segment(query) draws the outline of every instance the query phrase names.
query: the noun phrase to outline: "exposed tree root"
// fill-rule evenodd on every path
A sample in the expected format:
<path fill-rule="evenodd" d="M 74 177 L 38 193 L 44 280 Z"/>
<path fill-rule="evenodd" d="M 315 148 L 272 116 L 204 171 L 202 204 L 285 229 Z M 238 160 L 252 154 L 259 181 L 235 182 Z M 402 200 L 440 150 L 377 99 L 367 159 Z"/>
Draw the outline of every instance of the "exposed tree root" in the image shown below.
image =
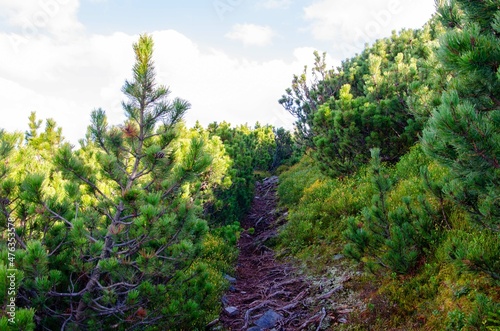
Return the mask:
<path fill-rule="evenodd" d="M 276 236 L 276 227 L 283 222 L 276 211 L 277 203 L 276 191 L 277 183 L 277 177 L 271 177 L 256 185 L 255 197 L 249 214 L 242 223 L 245 229 L 254 228 L 254 234 L 245 231 L 240 238 L 239 245 L 240 253 L 236 270 L 236 282 L 232 291 L 227 293 L 224 300 L 226 306 L 236 307 L 239 311 L 231 316 L 222 312 L 220 320 L 226 330 L 246 330 L 250 327 L 261 317 L 270 310 L 282 316 L 272 327 L 277 330 L 321 330 L 326 319 L 332 319 L 334 312 L 329 310 L 332 305 L 324 305 L 325 300 L 329 300 L 334 294 L 343 290 L 342 284 L 325 293 L 321 291 L 305 278 L 296 274 L 296 270 L 293 266 L 276 261 L 273 250 L 266 246 L 266 242 Z"/>

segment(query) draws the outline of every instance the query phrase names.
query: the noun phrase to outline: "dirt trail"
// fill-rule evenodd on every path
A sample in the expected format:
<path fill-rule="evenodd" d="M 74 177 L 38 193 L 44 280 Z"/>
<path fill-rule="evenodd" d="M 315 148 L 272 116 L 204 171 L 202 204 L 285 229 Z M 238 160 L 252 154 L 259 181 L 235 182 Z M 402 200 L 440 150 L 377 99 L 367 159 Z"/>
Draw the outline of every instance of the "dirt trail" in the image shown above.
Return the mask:
<path fill-rule="evenodd" d="M 278 181 L 278 177 L 270 177 L 256 184 L 255 196 L 249 213 L 241 224 L 245 230 L 242 234 L 239 243 L 240 252 L 237 265 L 235 279 L 228 278 L 233 282 L 229 292 L 224 296 L 223 301 L 225 308 L 220 317 L 220 321 L 226 330 L 247 330 L 251 331 L 278 330 L 324 330 L 322 326 L 328 326 L 332 320 L 339 319 L 339 314 L 330 312 L 331 305 L 323 304 L 334 294 L 343 290 L 342 285 L 328 288 L 315 286 L 311 280 L 299 275 L 292 265 L 279 262 L 275 259 L 274 251 L 265 245 L 276 236 L 276 228 L 286 216 L 281 214 L 277 211 L 277 201 L 276 190 Z"/>

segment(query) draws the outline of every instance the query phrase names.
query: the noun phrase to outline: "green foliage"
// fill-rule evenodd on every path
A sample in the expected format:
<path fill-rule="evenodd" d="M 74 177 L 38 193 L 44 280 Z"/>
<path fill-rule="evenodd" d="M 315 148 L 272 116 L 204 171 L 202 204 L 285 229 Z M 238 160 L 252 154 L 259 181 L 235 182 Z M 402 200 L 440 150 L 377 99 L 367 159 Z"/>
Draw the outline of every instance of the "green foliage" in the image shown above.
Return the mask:
<path fill-rule="evenodd" d="M 19 286 L 23 280 L 23 273 L 8 266 L 8 264 L 4 264 L 4 261 L 14 261 L 9 258 L 6 242 L 3 242 L 0 248 L 0 257 L 2 262 L 0 262 L 0 304 L 2 308 L 2 313 L 0 317 L 0 329 L 5 330 L 35 330 L 34 317 L 35 313 L 33 309 L 19 308 L 19 301 L 16 296 Z M 16 300 L 13 307 L 12 306 L 11 298 L 15 298 Z M 16 315 L 9 315 L 8 312 L 12 312 Z"/>
<path fill-rule="evenodd" d="M 288 221 L 279 232 L 281 249 L 314 264 L 335 263 L 331 257 L 341 251 L 379 276 L 367 307 L 364 315 L 371 328 L 458 330 L 494 330 L 500 326 L 499 294 L 500 266 L 500 134 L 500 46 L 500 9 L 495 1 L 438 0 L 439 14 L 420 30 L 405 30 L 374 43 L 360 54 L 345 61 L 335 70 L 327 70 L 324 56 L 315 53 L 311 84 L 306 70 L 296 77 L 279 102 L 297 119 L 295 134 L 266 125 L 232 127 L 225 122 L 187 129 L 181 119 L 190 106 L 186 100 L 169 98 L 170 89 L 156 82 L 152 38 L 144 34 L 133 47 L 136 58 L 132 79 L 123 85 L 125 120 L 121 125 L 109 125 L 104 109 L 93 110 L 88 131 L 78 149 L 66 143 L 54 120 L 46 119 L 44 128 L 33 112 L 29 118 L 29 129 L 24 135 L 0 130 L 0 227 L 2 239 L 14 237 L 17 299 L 16 325 L 9 324 L 6 315 L 0 316 L 0 329 L 27 330 L 42 329 L 199 330 L 221 313 L 220 297 L 228 285 L 223 275 L 230 272 L 237 256 L 238 220 L 247 212 L 252 199 L 255 179 L 277 173 L 281 176 L 278 191 L 282 207 L 288 208 Z M 9 253 L 6 239 L 0 243 L 0 301 L 5 309 Z M 14 220 L 15 233 L 9 233 L 8 220 Z"/>
<path fill-rule="evenodd" d="M 375 266 L 382 266 L 400 274 L 404 274 L 412 270 L 417 265 L 418 259 L 438 244 L 443 226 L 440 216 L 439 209 L 435 209 L 426 199 L 423 195 L 424 191 L 419 182 L 409 178 L 402 182 L 393 191 L 393 181 L 386 169 L 381 166 L 379 152 L 376 148 L 372 152 L 371 168 L 372 172 L 372 184 L 376 193 L 373 197 L 371 206 L 363 209 L 363 221 L 352 216 L 349 220 L 347 229 L 344 233 L 349 243 L 345 248 L 345 253 L 358 261 L 364 260 L 369 268 L 373 270 Z M 420 196 L 416 202 L 412 202 L 411 196 Z M 409 196 L 401 196 L 400 191 L 412 194 Z M 425 171 L 423 176 L 429 180 L 429 175 Z M 419 154 L 419 149 L 414 149 L 413 154 Z M 446 212 L 442 208 L 441 212 Z"/>
<path fill-rule="evenodd" d="M 0 329 L 4 330 L 15 331 L 30 331 L 35 330 L 35 324 L 33 320 L 35 312 L 31 309 L 17 309 L 15 319 L 15 323 L 10 323 L 7 317 L 3 316 L 0 319 Z"/>
<path fill-rule="evenodd" d="M 273 161 L 271 167 L 272 171 L 282 165 L 286 164 L 290 165 L 294 163 L 298 162 L 298 158 L 300 158 L 298 150 L 291 133 L 283 128 L 273 129 L 275 136 L 276 149 L 273 154 Z"/>
<path fill-rule="evenodd" d="M 280 231 L 279 241 L 282 251 L 293 255 L 318 271 L 339 264 L 332 257 L 344 248 L 344 252 L 377 274 L 377 279 L 382 282 L 372 295 L 379 298 L 370 314 L 376 321 L 374 329 L 385 330 L 389 325 L 403 329 L 416 329 L 425 328 L 441 330 L 460 324 L 469 329 L 485 329 L 489 318 L 495 314 L 498 287 L 465 272 L 470 269 L 473 261 L 485 276 L 499 259 L 496 255 L 497 237 L 475 230 L 466 220 L 466 214 L 456 206 L 444 190 L 450 171 L 431 160 L 417 144 L 392 167 L 388 167 L 373 159 L 372 169 L 362 168 L 353 175 L 336 179 L 322 176 L 312 160 L 306 157 L 280 176 L 279 194 L 283 205 L 288 208 L 288 221 Z M 357 328 L 365 330 L 368 312 L 363 312 Z M 475 251 L 465 250 L 474 242 L 478 243 Z M 489 304 L 484 306 L 478 296 L 483 296 Z M 367 278 L 367 287 L 373 287 L 371 278 Z"/>
<path fill-rule="evenodd" d="M 462 330 L 465 324 L 464 320 L 465 318 L 464 313 L 459 310 L 455 310 L 449 313 L 448 312 L 447 320 L 446 331 L 458 330 Z"/>
<path fill-rule="evenodd" d="M 327 100 L 339 87 L 331 84 L 325 79 L 333 74 L 333 70 L 326 70 L 326 52 L 321 57 L 317 51 L 314 52 L 315 60 L 312 70 L 313 81 L 309 87 L 307 81 L 307 66 L 305 66 L 302 74 L 293 76 L 291 87 L 286 89 L 286 94 L 282 96 L 279 102 L 283 107 L 297 119 L 295 123 L 297 141 L 303 150 L 314 146 L 313 138 L 315 137 L 313 125 L 314 116 L 317 111 L 319 106 Z"/>
<path fill-rule="evenodd" d="M 310 158 L 306 156 L 299 163 L 280 176 L 280 184 L 278 188 L 281 203 L 289 208 L 288 223 L 281 229 L 280 236 L 281 245 L 295 254 L 307 248 L 322 244 L 331 245 L 339 250 L 343 242 L 341 234 L 345 228 L 347 217 L 357 214 L 368 202 L 365 198 L 370 196 L 371 189 L 363 176 L 340 179 L 333 179 L 323 176 L 317 168 L 312 167 Z"/>
<path fill-rule="evenodd" d="M 324 180 L 325 178 L 314 165 L 312 159 L 307 155 L 302 158 L 300 162 L 292 167 L 280 176 L 280 184 L 278 188 L 278 194 L 280 198 L 280 203 L 286 206 L 290 206 L 297 205 L 304 194 L 304 190 L 317 180 Z"/>
<path fill-rule="evenodd" d="M 390 39 L 381 40 L 357 57 L 343 63 L 336 80 L 340 81 L 341 87 L 316 113 L 314 119 L 314 127 L 317 134 L 314 140 L 317 148 L 316 156 L 325 171 L 334 176 L 351 173 L 369 160 L 369 150 L 376 147 L 381 149 L 380 155 L 384 161 L 395 162 L 415 143 L 422 126 L 412 111 L 409 98 L 414 92 L 427 84 L 429 72 L 428 68 L 433 41 L 431 40 L 430 27 L 420 31 L 404 31 Z M 413 82 L 420 82 L 419 86 Z"/>
<path fill-rule="evenodd" d="M 500 52 L 498 36 L 498 7 L 493 2 L 473 1 L 441 1 L 439 11 L 444 25 L 449 27 L 447 33 L 442 39 L 438 55 L 443 67 L 450 72 L 452 76 L 442 96 L 442 105 L 434 111 L 424 132 L 422 142 L 426 153 L 451 170 L 452 177 L 446 189 L 456 202 L 468 210 L 476 222 L 493 231 L 498 232 L 500 216 L 499 164 L 500 152 L 499 133 L 500 113 L 498 100 L 499 92 L 498 62 L 500 58 Z"/>
<path fill-rule="evenodd" d="M 489 317 L 493 315 L 497 312 L 500 306 L 499 304 L 494 302 L 483 294 L 478 294 L 474 296 L 473 307 L 470 312 L 465 312 L 459 309 L 454 309 L 448 313 L 445 322 L 446 330 L 454 331 L 457 330 L 494 330 L 500 325 Z"/>
<path fill-rule="evenodd" d="M 16 190 L 16 182 L 8 175 L 12 172 L 12 167 L 10 164 L 12 157 L 13 151 L 16 146 L 16 135 L 7 134 L 2 128 L 0 131 L 0 229 L 5 230 L 7 227 L 7 221 L 10 215 L 10 206 L 14 197 L 14 193 Z"/>
<path fill-rule="evenodd" d="M 225 185 L 215 189 L 215 200 L 207 206 L 207 212 L 213 221 L 223 224 L 230 224 L 241 219 L 249 208 L 253 197 L 254 181 L 260 178 L 269 176 L 272 170 L 291 159 L 293 155 L 293 139 L 289 132 L 282 128 L 276 129 L 269 125 L 261 126 L 258 122 L 253 129 L 245 125 L 233 127 L 227 122 L 218 123 L 214 122 L 207 127 L 211 137 L 219 137 L 232 161 L 228 172 L 224 179 Z"/>
<path fill-rule="evenodd" d="M 383 305 L 361 313 L 361 324 L 353 326 L 365 330 L 367 319 L 372 329 L 488 330 L 498 328 L 499 230 L 499 133 L 499 107 L 500 16 L 497 2 L 451 0 L 438 2 L 438 14 L 421 30 L 407 30 L 378 41 L 354 58 L 344 61 L 337 71 L 327 70 L 323 58 L 316 54 L 312 84 L 307 85 L 307 71 L 296 77 L 280 103 L 297 118 L 296 129 L 300 143 L 307 148 L 314 161 L 302 162 L 282 173 L 279 191 L 281 201 L 289 210 L 289 218 L 280 235 L 283 250 L 306 260 L 315 258 L 313 253 L 334 246 L 343 240 L 347 241 L 343 252 L 378 274 L 381 287 L 372 294 Z M 364 165 L 370 160 L 369 150 L 373 151 L 369 176 Z M 318 168 L 330 178 L 318 176 Z M 421 143 L 413 147 L 421 135 Z"/>
<path fill-rule="evenodd" d="M 229 123 L 223 122 L 219 124 L 215 123 L 209 124 L 208 131 L 210 135 L 219 137 L 222 141 L 226 150 L 232 161 L 229 171 L 224 180 L 227 186 L 215 190 L 215 199 L 213 203 L 208 206 L 208 212 L 213 220 L 222 224 L 230 224 L 239 220 L 249 208 L 253 194 L 253 177 L 254 165 L 261 162 L 256 160 L 254 152 L 255 145 L 255 141 L 250 128 L 243 126 L 232 128 Z"/>
<path fill-rule="evenodd" d="M 487 325 L 487 330 L 498 330 L 496 329 L 500 328 L 500 308 L 495 311 L 493 310 L 488 313 L 488 317 L 485 324 Z"/>
<path fill-rule="evenodd" d="M 34 148 L 38 150 L 53 150 L 57 148 L 62 143 L 63 139 L 62 132 L 62 128 L 58 128 L 56 122 L 52 119 L 47 119 L 44 132 L 39 133 L 38 130 L 40 129 L 42 122 L 41 120 L 37 120 L 35 111 L 30 113 L 29 120 L 29 126 L 30 130 L 25 133 L 25 138 L 28 144 Z"/>
<path fill-rule="evenodd" d="M 432 70 L 437 65 L 433 52 L 436 44 L 435 40 L 439 30 L 436 23 L 431 22 L 421 30 L 404 30 L 400 34 L 378 41 L 372 46 L 367 48 L 359 55 L 343 62 L 336 72 L 325 70 L 324 59 L 316 55 L 316 62 L 312 71 L 315 78 L 311 86 L 306 86 L 306 72 L 300 77 L 294 76 L 292 87 L 280 101 L 288 111 L 297 117 L 296 130 L 301 133 L 300 137 L 313 149 L 313 155 L 322 171 L 333 177 L 351 174 L 370 160 L 370 148 L 380 148 L 382 160 L 394 163 L 414 145 L 429 113 L 425 108 L 439 103 L 439 99 L 432 91 L 442 85 L 443 77 Z"/>
<path fill-rule="evenodd" d="M 100 109 L 93 111 L 86 138 L 81 140 L 79 150 L 64 142 L 61 131 L 52 120 L 48 120 L 44 131 L 40 133 L 41 123 L 32 112 L 24 145 L 20 135 L 0 132 L 0 202 L 2 237 L 7 235 L 6 219 L 14 219 L 16 234 L 16 260 L 18 288 L 16 326 L 25 331 L 37 328 L 54 329 L 187 329 L 202 328 L 220 313 L 220 295 L 228 285 L 222 274 L 231 272 L 236 256 L 236 243 L 239 226 L 229 221 L 222 227 L 210 227 L 203 217 L 208 205 L 217 201 L 217 192 L 227 190 L 231 185 L 231 172 L 248 171 L 247 188 L 251 187 L 253 166 L 271 163 L 274 149 L 274 134 L 270 126 L 260 129 L 248 138 L 249 149 L 261 159 L 242 159 L 249 170 L 236 167 L 221 138 L 201 129 L 186 130 L 181 120 L 190 103 L 180 99 L 169 100 L 169 88 L 156 83 L 154 65 L 152 58 L 153 44 L 152 38 L 144 34 L 134 46 L 136 62 L 133 68 L 133 79 L 124 83 L 123 91 L 128 99 L 122 103 L 127 117 L 123 124 L 114 126 L 108 124 L 106 113 Z M 0 255 L 6 262 L 7 246 L 0 246 Z M 2 316 L 2 330 L 6 321 Z"/>
<path fill-rule="evenodd" d="M 0 202 L 2 237 L 7 232 L 7 218 L 14 218 L 16 230 L 16 262 L 18 269 L 18 324 L 21 329 L 114 329 L 123 330 L 136 328 L 184 330 L 201 328 L 217 317 L 221 308 L 220 297 L 227 286 L 224 274 L 231 273 L 237 254 L 236 245 L 239 229 L 238 221 L 249 207 L 253 194 L 254 172 L 269 173 L 292 157 L 294 140 L 288 131 L 258 124 L 253 129 L 245 125 L 232 128 L 226 123 L 210 125 L 207 130 L 198 125 L 188 130 L 180 120 L 190 105 L 187 101 L 169 98 L 169 88 L 156 83 L 151 36 L 143 35 L 134 46 L 136 61 L 133 68 L 133 79 L 125 82 L 122 90 L 128 99 L 122 104 L 127 118 L 121 125 L 109 125 L 104 109 L 96 109 L 91 114 L 91 124 L 78 149 L 64 141 L 61 130 L 52 119 L 47 120 L 45 130 L 40 133 L 42 123 L 32 112 L 23 145 L 21 135 L 0 131 Z M 1 257 L 7 253 L 5 246 L 0 248 Z"/>
<path fill-rule="evenodd" d="M 274 155 L 277 149 L 275 133 L 273 127 L 268 125 L 264 126 L 260 126 L 260 124 L 256 122 L 255 128 L 252 132 L 252 139 L 251 140 L 255 146 L 253 148 L 253 168 L 259 170 L 268 170 L 272 169 L 274 162 Z M 280 147 L 280 151 L 287 148 L 286 144 L 291 142 L 291 138 L 290 141 L 282 141 Z M 278 159 L 276 164 L 280 164 L 279 163 Z"/>
<path fill-rule="evenodd" d="M 494 233 L 490 233 L 486 231 L 470 231 L 466 232 L 461 230 L 456 230 L 451 233 L 444 247 L 449 259 L 453 262 L 456 263 L 465 270 L 470 270 L 478 272 L 484 272 L 496 280 L 500 280 L 500 239 L 498 235 Z"/>
<path fill-rule="evenodd" d="M 421 272 L 413 277 L 405 279 L 391 276 L 391 281 L 384 285 L 381 290 L 384 293 L 388 295 L 392 302 L 393 302 L 399 307 L 400 313 L 409 316 L 415 313 L 415 308 L 425 311 L 432 307 L 433 301 L 439 292 L 441 279 L 437 275 L 439 272 L 439 265 L 436 263 L 426 263 L 422 268 Z"/>

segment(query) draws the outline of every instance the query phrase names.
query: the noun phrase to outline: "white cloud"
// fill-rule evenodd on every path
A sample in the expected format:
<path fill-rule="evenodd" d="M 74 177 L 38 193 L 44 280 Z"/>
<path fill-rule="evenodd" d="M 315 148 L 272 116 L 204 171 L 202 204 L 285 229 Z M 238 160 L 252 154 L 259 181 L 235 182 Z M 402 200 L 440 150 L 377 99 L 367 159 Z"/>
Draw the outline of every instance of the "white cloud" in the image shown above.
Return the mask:
<path fill-rule="evenodd" d="M 1 126 L 8 130 L 26 131 L 30 111 L 36 111 L 39 118 L 54 118 L 63 129 L 64 136 L 74 143 L 84 136 L 92 109 L 101 107 L 106 111 L 111 123 L 119 123 L 125 118 L 120 103 L 124 98 L 121 89 L 125 79 L 130 79 L 133 60 L 132 43 L 137 40 L 137 36 L 120 33 L 109 35 L 82 35 L 70 42 L 63 42 L 45 35 L 37 36 L 15 49 L 9 39 L 12 34 L 0 33 L 0 82 L 3 98 L 0 113 L 3 119 Z M 300 73 L 306 61 L 312 63 L 312 49 L 297 50 L 294 61 L 288 63 L 281 60 L 258 62 L 232 57 L 218 50 L 201 51 L 193 41 L 173 30 L 153 32 L 155 43 L 155 61 L 158 81 L 171 87 L 172 95 L 187 99 L 193 105 L 186 118 L 190 126 L 198 119 L 204 125 L 214 121 L 228 121 L 233 124 L 262 122 L 291 128 L 294 119 L 276 102 L 290 84 L 293 73 Z"/>
<path fill-rule="evenodd" d="M 291 82 L 293 73 L 298 73 L 302 69 L 304 57 L 295 56 L 295 62 L 289 63 L 279 60 L 262 62 L 250 61 L 246 59 L 232 57 L 219 50 L 201 51 L 196 43 L 185 36 L 173 30 L 155 32 L 153 36 L 155 41 L 155 61 L 158 72 L 157 78 L 161 82 L 169 85 L 172 91 L 172 96 L 177 96 L 188 100 L 192 105 L 192 109 L 188 113 L 186 119 L 191 126 L 197 119 L 204 125 L 214 121 L 220 122 L 224 120 L 234 124 L 248 123 L 252 124 L 258 121 L 291 128 L 293 120 L 291 116 L 284 111 L 277 101 Z M 312 49 L 309 56 L 312 63 Z"/>
<path fill-rule="evenodd" d="M 61 38 L 58 34 L 47 31 L 27 37 L 21 32 L 17 34 L 0 32 L 0 88 L 3 97 L 0 113 L 2 119 L 0 127 L 11 131 L 15 130 L 26 131 L 30 112 L 35 110 L 39 118 L 54 118 L 63 129 L 64 136 L 74 143 L 84 136 L 93 109 L 101 107 L 107 112 L 110 123 L 118 124 L 125 118 L 121 103 L 125 96 L 120 91 L 125 79 L 130 79 L 134 59 L 132 47 L 138 36 L 121 33 L 106 35 L 91 35 L 80 29 L 68 29 L 71 38 Z M 313 48 L 297 48 L 294 53 L 294 60 L 251 61 L 245 58 L 233 57 L 217 49 L 201 50 L 196 43 L 182 34 L 173 30 L 154 31 L 155 49 L 154 55 L 158 82 L 171 87 L 173 97 L 178 96 L 187 100 L 193 105 L 185 118 L 190 126 L 198 119 L 204 125 L 214 121 L 227 121 L 233 124 L 262 122 L 292 128 L 293 118 L 276 102 L 291 83 L 292 75 L 301 73 L 304 65 L 313 65 Z M 252 29 L 260 33 L 245 42 L 259 45 L 269 43 L 273 34 L 271 28 L 251 26 L 246 31 L 243 27 L 242 40 Z M 53 29 L 80 25 L 75 14 L 78 3 L 70 10 L 59 9 L 62 16 L 55 19 Z M 15 1 L 0 0 L 0 9 L 9 9 L 14 23 L 21 12 L 37 11 L 37 6 L 24 7 Z M 73 0 L 65 0 L 68 5 Z"/>
<path fill-rule="evenodd" d="M 304 8 L 304 18 L 311 22 L 309 29 L 315 39 L 331 41 L 336 56 L 345 57 L 351 56 L 362 50 L 365 43 L 370 43 L 380 38 L 390 36 L 392 30 L 399 30 L 403 28 L 421 28 L 434 12 L 434 0 L 413 1 L 409 0 L 377 0 L 363 1 L 341 0 L 320 0 Z"/>
<path fill-rule="evenodd" d="M 292 0 L 264 0 L 259 2 L 257 6 L 260 7 L 268 9 L 285 9 L 289 7 L 292 2 Z"/>
<path fill-rule="evenodd" d="M 251 24 L 237 24 L 232 27 L 231 31 L 224 36 L 230 39 L 240 41 L 246 46 L 265 46 L 271 44 L 275 33 L 270 27 L 266 26 L 262 26 Z"/>
<path fill-rule="evenodd" d="M 6 23 L 15 31 L 20 34 L 20 38 L 25 40 L 35 38 L 41 34 L 48 34 L 53 38 L 66 39 L 78 32 L 83 31 L 83 26 L 77 19 L 77 12 L 79 5 L 79 0 L 0 0 L 0 7 L 2 10 L 0 16 L 4 18 Z"/>
<path fill-rule="evenodd" d="M 89 36 L 85 38 L 79 38 L 70 43 L 63 43 L 44 36 L 35 37 L 15 50 L 7 34 L 0 34 L 0 56 L 5 60 L 0 63 L 0 89 L 6 92 L 0 113 L 4 119 L 2 126 L 9 130 L 19 129 L 23 132 L 27 127 L 27 119 L 31 111 L 36 111 L 39 118 L 54 118 L 63 128 L 63 134 L 74 142 L 83 137 L 88 123 L 91 110 L 102 106 L 108 110 L 110 121 L 115 123 L 122 118 L 123 111 L 119 109 L 122 98 L 120 90 L 125 78 L 129 76 L 133 57 L 131 46 L 136 37 L 122 34 L 115 34 L 108 36 Z"/>

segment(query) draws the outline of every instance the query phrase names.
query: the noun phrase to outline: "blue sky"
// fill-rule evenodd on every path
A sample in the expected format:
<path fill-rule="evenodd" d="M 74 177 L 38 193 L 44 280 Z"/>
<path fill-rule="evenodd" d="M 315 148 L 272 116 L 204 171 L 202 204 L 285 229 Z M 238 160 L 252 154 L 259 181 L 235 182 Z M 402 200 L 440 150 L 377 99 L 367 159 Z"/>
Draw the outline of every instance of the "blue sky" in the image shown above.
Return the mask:
<path fill-rule="evenodd" d="M 250 57 L 261 60 L 272 59 L 278 56 L 292 60 L 294 47 L 299 43 L 308 44 L 307 22 L 302 19 L 302 8 L 309 1 L 275 1 L 275 7 L 270 7 L 263 1 L 226 0 L 164 1 L 145 1 L 133 0 L 119 1 L 121 0 L 91 1 L 82 1 L 78 17 L 91 33 L 110 33 L 116 31 L 122 31 L 128 33 L 136 33 L 140 31 L 150 31 L 172 29 L 180 32 L 197 42 L 203 48 L 222 48 L 233 55 Z M 271 27 L 276 34 L 271 47 L 263 48 L 241 47 L 241 43 L 229 42 L 226 35 L 235 24 L 251 24 Z"/>
<path fill-rule="evenodd" d="M 171 87 L 172 95 L 187 99 L 193 106 L 185 118 L 189 126 L 199 119 L 203 123 L 226 120 L 234 124 L 262 122 L 290 128 L 294 120 L 282 108 L 277 101 L 290 84 L 293 74 L 300 74 L 304 65 L 312 65 L 314 50 L 326 51 L 329 66 L 334 67 L 343 59 L 361 51 L 364 45 L 402 28 L 420 28 L 434 13 L 434 1 L 390 0 L 200 0 L 193 1 L 123 0 L 0 0 L 0 88 L 3 96 L 0 127 L 10 131 L 27 129 L 27 119 L 31 111 L 36 111 L 39 118 L 53 117 L 63 129 L 64 136 L 74 142 L 83 137 L 93 109 L 101 107 L 106 110 L 111 124 L 123 121 L 123 112 L 119 104 L 123 98 L 120 89 L 125 79 L 130 78 L 130 71 L 133 63 L 132 44 L 140 33 L 152 33 L 155 40 L 155 60 L 160 82 Z"/>

